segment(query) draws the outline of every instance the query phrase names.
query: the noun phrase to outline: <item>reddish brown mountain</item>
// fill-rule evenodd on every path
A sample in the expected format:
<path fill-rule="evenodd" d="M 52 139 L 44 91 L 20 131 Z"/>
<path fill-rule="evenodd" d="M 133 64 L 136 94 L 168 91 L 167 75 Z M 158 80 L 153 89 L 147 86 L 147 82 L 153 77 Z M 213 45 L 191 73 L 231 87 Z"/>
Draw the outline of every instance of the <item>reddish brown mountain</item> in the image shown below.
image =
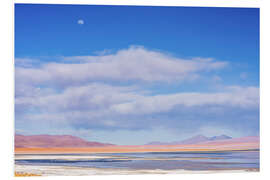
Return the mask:
<path fill-rule="evenodd" d="M 40 147 L 44 148 L 55 147 L 95 147 L 112 146 L 113 144 L 104 143 L 96 142 L 91 142 L 81 139 L 81 138 L 69 135 L 32 135 L 28 136 L 15 134 L 15 146 L 16 148 L 29 147 Z"/>

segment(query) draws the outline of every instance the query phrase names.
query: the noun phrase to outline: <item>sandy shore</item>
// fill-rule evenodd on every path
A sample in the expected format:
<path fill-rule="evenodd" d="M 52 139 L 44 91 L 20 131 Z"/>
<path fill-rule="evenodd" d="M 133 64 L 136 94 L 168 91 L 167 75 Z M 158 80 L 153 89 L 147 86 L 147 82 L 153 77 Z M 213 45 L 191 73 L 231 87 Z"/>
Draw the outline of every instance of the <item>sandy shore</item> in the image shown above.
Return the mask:
<path fill-rule="evenodd" d="M 99 175 L 128 175 L 149 174 L 197 174 L 218 173 L 237 173 L 251 171 L 253 170 L 233 170 L 203 171 L 199 171 L 177 170 L 163 170 L 159 169 L 151 170 L 140 170 L 118 169 L 112 169 L 108 168 L 104 169 L 96 168 L 84 168 L 78 167 L 56 166 L 41 166 L 23 165 L 19 165 L 15 164 L 15 171 L 18 173 L 24 173 L 35 174 L 43 176 L 78 176 Z"/>

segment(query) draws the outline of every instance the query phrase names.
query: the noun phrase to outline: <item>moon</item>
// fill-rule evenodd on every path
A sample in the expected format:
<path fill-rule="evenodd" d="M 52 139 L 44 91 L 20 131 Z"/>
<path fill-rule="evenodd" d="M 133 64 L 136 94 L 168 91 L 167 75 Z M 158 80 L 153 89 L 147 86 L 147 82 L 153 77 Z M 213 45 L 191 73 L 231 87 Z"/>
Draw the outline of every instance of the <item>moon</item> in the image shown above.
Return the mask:
<path fill-rule="evenodd" d="M 78 24 L 83 25 L 84 24 L 84 20 L 81 19 L 77 21 Z"/>

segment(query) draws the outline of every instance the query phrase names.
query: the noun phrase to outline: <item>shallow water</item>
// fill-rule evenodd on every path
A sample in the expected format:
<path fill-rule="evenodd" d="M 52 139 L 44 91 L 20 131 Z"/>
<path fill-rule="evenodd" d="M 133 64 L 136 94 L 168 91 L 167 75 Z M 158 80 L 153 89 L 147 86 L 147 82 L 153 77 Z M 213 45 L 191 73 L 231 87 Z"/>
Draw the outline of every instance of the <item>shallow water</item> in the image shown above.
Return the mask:
<path fill-rule="evenodd" d="M 164 152 L 142 153 L 110 153 L 88 154 L 79 154 L 35 155 L 15 155 L 15 163 L 20 165 L 53 166 L 85 167 L 94 168 L 111 168 L 137 170 L 150 170 L 154 169 L 169 170 L 174 170 L 178 169 L 198 171 L 209 170 L 221 170 L 244 169 L 259 169 L 259 151 L 228 151 L 224 152 Z"/>

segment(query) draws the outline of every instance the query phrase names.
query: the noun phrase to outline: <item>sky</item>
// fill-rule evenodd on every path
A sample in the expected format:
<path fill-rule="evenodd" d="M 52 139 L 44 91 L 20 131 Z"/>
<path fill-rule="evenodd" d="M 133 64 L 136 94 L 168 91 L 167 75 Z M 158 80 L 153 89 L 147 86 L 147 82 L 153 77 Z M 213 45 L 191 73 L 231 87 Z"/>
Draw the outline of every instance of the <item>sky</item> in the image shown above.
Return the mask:
<path fill-rule="evenodd" d="M 259 136 L 259 9 L 253 8 L 225 8 L 169 7 L 121 6 L 65 5 L 59 5 L 15 4 L 15 133 L 28 135 L 39 134 L 68 134 L 81 137 L 87 140 L 131 145 L 136 144 L 143 144 L 153 141 L 161 141 L 165 142 L 178 141 L 199 134 L 210 136 L 225 134 L 233 137 L 252 136 Z"/>

